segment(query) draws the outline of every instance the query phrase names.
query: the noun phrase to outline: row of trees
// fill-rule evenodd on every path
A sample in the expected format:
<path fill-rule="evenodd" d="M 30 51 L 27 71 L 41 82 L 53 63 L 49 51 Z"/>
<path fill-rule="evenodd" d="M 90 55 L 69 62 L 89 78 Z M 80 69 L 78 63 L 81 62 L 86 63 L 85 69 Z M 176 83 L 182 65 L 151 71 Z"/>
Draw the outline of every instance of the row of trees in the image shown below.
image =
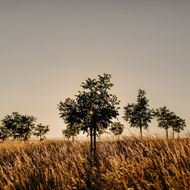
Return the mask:
<path fill-rule="evenodd" d="M 117 119 L 120 101 L 118 99 L 115 95 L 110 93 L 111 88 L 113 87 L 113 83 L 111 81 L 111 74 L 103 74 L 102 76 L 98 74 L 98 79 L 93 79 L 89 78 L 81 84 L 82 90 L 75 95 L 75 99 L 67 98 L 63 103 L 62 101 L 58 104 L 59 114 L 60 118 L 62 118 L 66 124 L 66 129 L 62 131 L 64 135 L 69 138 L 78 135 L 81 131 L 86 134 L 90 136 L 90 151 L 96 153 L 96 136 L 99 136 L 105 132 L 109 128 L 113 133 L 117 134 L 121 134 L 123 131 L 123 125 L 118 122 L 114 123 L 112 119 Z M 128 104 L 128 105 L 124 107 L 124 117 L 125 121 L 129 123 L 131 127 L 136 127 L 140 129 L 140 133 L 142 138 L 142 129 L 147 129 L 152 119 L 156 118 L 158 122 L 158 126 L 164 128 L 166 131 L 166 136 L 168 139 L 168 130 L 171 126 L 174 132 L 180 133 L 186 125 L 184 119 L 182 119 L 173 112 L 167 109 L 165 106 L 155 110 L 149 108 L 148 101 L 146 94 L 144 90 L 138 90 L 137 103 Z"/>
<path fill-rule="evenodd" d="M 135 127 L 140 129 L 140 135 L 142 138 L 142 129 L 147 129 L 149 125 L 149 124 L 153 118 L 157 118 L 156 119 L 158 123 L 158 127 L 162 128 L 166 130 L 166 137 L 168 140 L 168 132 L 169 128 L 172 128 L 173 134 L 173 139 L 174 137 L 175 132 L 179 134 L 186 127 L 186 123 L 185 120 L 176 115 L 175 113 L 171 111 L 165 106 L 154 110 L 149 108 L 149 104 L 148 103 L 149 101 L 146 96 L 146 92 L 143 90 L 139 90 L 138 93 L 137 99 L 137 103 L 128 104 L 128 105 L 124 107 L 124 119 L 129 123 L 131 127 Z"/>
<path fill-rule="evenodd" d="M 81 132 L 86 133 L 90 136 L 91 142 L 91 151 L 96 150 L 96 137 L 102 135 L 103 133 L 110 132 L 117 136 L 123 133 L 124 127 L 118 120 L 117 117 L 119 114 L 118 110 L 120 109 L 119 104 L 120 102 L 116 96 L 110 93 L 110 91 L 113 86 L 110 73 L 109 74 L 98 75 L 98 79 L 93 79 L 89 78 L 81 84 L 82 89 L 75 97 L 75 99 L 68 98 L 63 102 L 61 101 L 58 106 L 60 116 L 66 124 L 66 128 L 62 131 L 65 137 L 69 138 L 73 136 L 73 138 Z M 148 100 L 144 90 L 139 90 L 136 103 L 129 104 L 124 107 L 124 120 L 129 123 L 131 127 L 135 127 L 140 129 L 140 135 L 142 138 L 142 129 L 147 129 L 152 119 L 156 118 L 159 127 L 166 129 L 166 136 L 168 139 L 168 131 L 171 127 L 173 131 L 173 138 L 175 132 L 180 133 L 186 126 L 185 120 L 181 118 L 171 111 L 165 106 L 154 110 L 149 108 Z M 35 125 L 36 119 L 34 116 L 22 115 L 14 111 L 11 115 L 6 115 L 1 122 L 0 129 L 0 139 L 5 140 L 10 138 L 22 140 L 27 140 L 33 135 L 39 137 L 41 141 L 45 138 L 45 134 L 49 131 L 49 126 L 40 124 Z M 117 119 L 114 123 L 113 119 Z"/>
<path fill-rule="evenodd" d="M 45 138 L 45 134 L 49 131 L 49 126 L 47 125 L 43 125 L 40 123 L 36 125 L 36 120 L 38 120 L 34 117 L 29 115 L 22 115 L 17 112 L 13 112 L 12 114 L 8 115 L 5 116 L 4 119 L 1 120 L 0 131 L 0 138 L 3 142 L 4 141 L 11 138 L 21 140 L 27 140 L 33 135 L 40 138 L 40 140 L 43 140 Z"/>

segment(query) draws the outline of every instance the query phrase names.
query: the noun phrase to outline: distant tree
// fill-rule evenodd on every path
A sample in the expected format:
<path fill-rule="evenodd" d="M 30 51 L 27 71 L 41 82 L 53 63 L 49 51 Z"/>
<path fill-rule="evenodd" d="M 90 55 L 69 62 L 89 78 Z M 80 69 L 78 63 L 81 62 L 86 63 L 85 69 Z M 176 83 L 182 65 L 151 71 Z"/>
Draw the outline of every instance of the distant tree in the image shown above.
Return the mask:
<path fill-rule="evenodd" d="M 105 74 L 102 76 L 98 74 L 98 79 L 93 79 L 89 78 L 81 85 L 83 90 L 78 92 L 75 100 L 69 98 L 64 101 L 66 102 L 61 102 L 57 105 L 60 112 L 60 117 L 64 120 L 68 127 L 73 127 L 75 123 L 81 128 L 79 129 L 85 133 L 90 134 L 90 153 L 96 153 L 96 137 L 98 133 L 102 129 L 106 129 L 113 118 L 115 118 L 118 116 L 119 102 L 116 96 L 109 93 L 110 90 L 113 85 L 111 82 L 111 74 Z"/>
<path fill-rule="evenodd" d="M 173 115 L 172 119 L 172 123 L 173 137 L 174 139 L 174 133 L 177 132 L 178 133 L 178 137 L 179 139 L 179 134 L 183 129 L 184 131 L 185 126 L 186 128 L 186 123 L 184 119 L 180 118 L 179 116 Z"/>
<path fill-rule="evenodd" d="M 172 126 L 174 122 L 174 120 L 175 114 L 169 110 L 165 105 L 164 107 L 162 107 L 158 109 L 157 108 L 154 112 L 154 114 L 156 118 L 158 123 L 158 127 L 163 128 L 166 130 L 166 139 L 168 139 L 168 131 L 171 126 L 172 128 Z"/>
<path fill-rule="evenodd" d="M 111 133 L 107 130 L 108 129 L 103 127 L 99 124 L 97 124 L 97 136 L 100 142 L 101 141 L 101 137 L 103 134 L 107 134 Z"/>
<path fill-rule="evenodd" d="M 124 128 L 124 125 L 119 122 L 116 122 L 112 123 L 109 130 L 114 134 L 114 135 L 119 137 L 123 132 Z"/>
<path fill-rule="evenodd" d="M 40 123 L 41 124 L 36 124 L 38 125 L 34 128 L 33 135 L 37 137 L 40 137 L 40 141 L 44 140 L 46 137 L 45 136 L 50 130 L 48 125 L 43 125 Z"/>
<path fill-rule="evenodd" d="M 0 126 L 0 140 L 4 141 L 10 137 L 10 133 L 8 129 L 3 126 Z"/>
<path fill-rule="evenodd" d="M 146 93 L 145 91 L 140 89 L 139 91 L 138 89 L 137 103 L 135 104 L 128 104 L 128 105 L 124 107 L 124 117 L 125 121 L 129 122 L 129 123 L 131 127 L 135 127 L 140 129 L 140 136 L 142 139 L 142 128 L 147 129 L 150 122 L 151 122 L 152 116 L 152 111 L 153 110 L 149 109 L 148 101 L 150 101 L 145 97 Z"/>
<path fill-rule="evenodd" d="M 75 136 L 77 136 L 79 134 L 80 130 L 80 126 L 78 125 L 72 125 L 74 126 L 67 125 L 67 128 L 63 130 L 62 131 L 63 135 L 67 138 L 68 138 L 68 141 L 72 136 L 72 141 L 74 141 Z"/>
<path fill-rule="evenodd" d="M 32 116 L 25 115 L 21 115 L 17 112 L 14 112 L 10 115 L 6 115 L 2 121 L 2 127 L 8 130 L 10 134 L 14 139 L 25 140 L 29 139 L 31 135 L 35 125 L 36 118 Z"/>

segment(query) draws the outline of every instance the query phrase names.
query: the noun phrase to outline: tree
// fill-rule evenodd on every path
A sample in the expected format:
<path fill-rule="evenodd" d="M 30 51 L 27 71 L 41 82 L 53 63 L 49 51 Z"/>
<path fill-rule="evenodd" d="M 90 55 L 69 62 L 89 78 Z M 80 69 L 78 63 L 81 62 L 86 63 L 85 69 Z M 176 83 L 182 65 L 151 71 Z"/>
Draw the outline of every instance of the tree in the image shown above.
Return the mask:
<path fill-rule="evenodd" d="M 11 136 L 15 139 L 25 140 L 29 139 L 31 135 L 35 125 L 36 118 L 32 116 L 25 115 L 21 115 L 17 112 L 14 112 L 10 115 L 6 115 L 2 121 L 2 127 L 9 131 L 10 135 Z"/>
<path fill-rule="evenodd" d="M 114 135 L 120 137 L 118 136 L 122 134 L 124 129 L 124 125 L 119 122 L 116 122 L 112 123 L 109 130 L 114 134 Z"/>
<path fill-rule="evenodd" d="M 73 125 L 72 128 L 69 124 L 66 129 L 62 130 L 63 135 L 67 138 L 68 138 L 68 141 L 72 136 L 72 141 L 74 141 L 74 137 L 78 135 L 80 131 L 79 125 L 75 124 L 77 125 Z"/>
<path fill-rule="evenodd" d="M 100 142 L 101 141 L 101 137 L 103 134 L 107 134 L 111 133 L 107 130 L 108 129 L 100 126 L 102 125 L 97 124 L 97 136 Z"/>
<path fill-rule="evenodd" d="M 168 131 L 171 126 L 172 128 L 172 126 L 174 122 L 173 118 L 175 117 L 174 113 L 169 110 L 165 105 L 164 107 L 162 107 L 158 109 L 157 108 L 154 112 L 154 116 L 156 117 L 158 123 L 158 127 L 163 128 L 166 130 L 166 139 L 168 139 Z"/>
<path fill-rule="evenodd" d="M 119 102 L 116 96 L 109 92 L 112 87 L 113 87 L 113 83 L 111 83 L 111 74 L 102 74 L 104 76 L 98 75 L 98 79 L 93 79 L 89 78 L 84 82 L 83 82 L 81 86 L 83 91 L 79 91 L 74 100 L 69 98 L 64 101 L 66 102 L 59 102 L 58 106 L 60 117 L 64 120 L 68 127 L 68 128 L 72 128 L 76 125 L 78 125 L 80 129 L 84 133 L 90 134 L 90 152 L 96 154 L 96 137 L 99 131 L 107 128 L 112 119 L 118 117 Z"/>
<path fill-rule="evenodd" d="M 183 119 L 178 116 L 174 115 L 172 119 L 173 119 L 172 122 L 173 136 L 174 139 L 174 132 L 177 132 L 178 133 L 178 137 L 179 137 L 179 133 L 183 130 L 184 130 L 185 126 L 186 128 L 186 123 L 184 119 Z"/>
<path fill-rule="evenodd" d="M 9 130 L 6 130 L 8 129 L 3 126 L 0 126 L 0 140 L 4 141 L 9 138 L 10 135 Z"/>
<path fill-rule="evenodd" d="M 40 141 L 44 140 L 46 138 L 45 135 L 46 134 L 50 131 L 49 126 L 47 125 L 43 125 L 40 123 L 41 124 L 36 124 L 38 125 L 34 128 L 33 135 L 37 137 L 40 137 Z"/>
<path fill-rule="evenodd" d="M 151 122 L 152 116 L 152 111 L 149 107 L 148 102 L 150 101 L 145 97 L 146 93 L 145 91 L 140 89 L 139 91 L 138 89 L 137 103 L 135 104 L 128 104 L 128 105 L 124 107 L 124 118 L 127 123 L 128 121 L 131 127 L 136 127 L 140 129 L 140 136 L 142 139 L 142 130 L 143 128 L 146 129 L 148 128 L 148 124 Z"/>

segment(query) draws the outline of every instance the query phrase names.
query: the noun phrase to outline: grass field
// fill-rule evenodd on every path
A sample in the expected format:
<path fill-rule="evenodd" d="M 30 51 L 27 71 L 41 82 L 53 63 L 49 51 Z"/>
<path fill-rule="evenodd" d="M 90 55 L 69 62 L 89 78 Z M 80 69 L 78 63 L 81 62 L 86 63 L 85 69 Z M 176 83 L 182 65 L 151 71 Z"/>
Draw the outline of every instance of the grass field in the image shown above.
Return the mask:
<path fill-rule="evenodd" d="M 98 142 L 98 162 L 91 166 L 89 159 L 89 142 L 83 142 L 54 141 L 36 142 L 28 142 L 24 143 L 16 142 L 10 142 L 0 143 L 0 189 L 4 190 L 24 189 L 28 190 L 49 189 L 100 189 L 145 189 L 149 190 L 170 189 L 178 189 L 176 190 L 190 189 L 190 139 L 167 140 L 151 139 L 146 139 L 142 140 L 136 139 L 126 139 L 121 141 L 110 141 Z"/>

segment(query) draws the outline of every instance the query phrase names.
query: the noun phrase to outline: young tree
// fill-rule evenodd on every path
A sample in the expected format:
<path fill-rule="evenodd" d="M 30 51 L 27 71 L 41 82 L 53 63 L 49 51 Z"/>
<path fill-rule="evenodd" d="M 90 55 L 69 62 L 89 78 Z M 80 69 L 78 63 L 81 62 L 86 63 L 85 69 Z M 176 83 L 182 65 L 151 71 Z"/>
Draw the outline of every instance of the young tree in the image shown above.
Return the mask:
<path fill-rule="evenodd" d="M 119 122 L 116 122 L 112 123 L 109 130 L 114 134 L 114 135 L 119 137 L 123 132 L 124 128 L 124 125 Z"/>
<path fill-rule="evenodd" d="M 157 108 L 154 112 L 154 116 L 156 117 L 158 123 L 158 127 L 163 128 L 166 130 L 166 139 L 168 139 L 168 131 L 171 126 L 172 128 L 173 123 L 174 113 L 172 112 L 168 109 L 167 108 L 165 105 L 164 107 L 162 107 L 158 109 Z"/>
<path fill-rule="evenodd" d="M 38 125 L 34 128 L 33 135 L 37 137 L 40 137 L 40 141 L 44 140 L 46 137 L 45 136 L 50 130 L 48 125 L 43 125 L 40 123 L 41 124 L 36 124 Z"/>
<path fill-rule="evenodd" d="M 32 116 L 24 115 L 20 115 L 19 113 L 15 112 L 14 112 L 10 115 L 6 115 L 2 121 L 2 127 L 8 130 L 11 136 L 15 139 L 25 140 L 29 139 L 31 135 L 35 125 L 36 118 Z"/>
<path fill-rule="evenodd" d="M 100 126 L 102 125 L 98 124 L 97 125 L 97 136 L 100 142 L 101 140 L 101 136 L 104 134 L 108 134 L 111 133 L 107 130 L 108 129 Z"/>
<path fill-rule="evenodd" d="M 111 74 L 104 74 L 104 76 L 98 75 L 98 79 L 92 79 L 88 78 L 85 82 L 83 82 L 81 86 L 83 91 L 79 91 L 77 95 L 75 100 L 69 98 L 64 101 L 66 102 L 61 102 L 57 105 L 60 112 L 60 116 L 65 122 L 69 127 L 73 127 L 74 123 L 75 124 L 79 125 L 81 131 L 85 132 L 90 134 L 90 149 L 91 153 L 96 153 L 96 137 L 99 130 L 107 128 L 112 119 L 118 117 L 119 102 L 116 96 L 109 92 L 112 86 L 113 88 L 113 83 L 111 83 Z"/>
<path fill-rule="evenodd" d="M 69 126 L 71 125 L 67 125 L 67 128 L 63 130 L 62 131 L 63 135 L 67 138 L 68 138 L 68 141 L 72 136 L 72 141 L 74 141 L 74 137 L 78 135 L 80 131 L 80 129 L 79 125 L 75 124 L 77 125 Z"/>
<path fill-rule="evenodd" d="M 125 121 L 129 122 L 130 126 L 132 127 L 136 127 L 140 129 L 140 136 L 142 139 L 142 130 L 143 128 L 146 129 L 148 128 L 148 125 L 151 121 L 152 117 L 152 113 L 151 109 L 149 109 L 148 101 L 150 101 L 145 97 L 146 93 L 145 91 L 140 89 L 139 91 L 138 89 L 137 103 L 135 104 L 128 104 L 128 105 L 124 107 L 124 117 Z"/>
<path fill-rule="evenodd" d="M 184 131 L 185 126 L 186 128 L 186 123 L 184 119 L 183 119 L 178 116 L 174 115 L 173 118 L 172 122 L 173 136 L 174 139 L 174 132 L 177 132 L 178 133 L 178 137 L 179 139 L 179 134 L 183 129 Z"/>
<path fill-rule="evenodd" d="M 9 130 L 6 128 L 2 126 L 0 126 L 0 140 L 4 141 L 9 138 L 10 134 Z"/>

